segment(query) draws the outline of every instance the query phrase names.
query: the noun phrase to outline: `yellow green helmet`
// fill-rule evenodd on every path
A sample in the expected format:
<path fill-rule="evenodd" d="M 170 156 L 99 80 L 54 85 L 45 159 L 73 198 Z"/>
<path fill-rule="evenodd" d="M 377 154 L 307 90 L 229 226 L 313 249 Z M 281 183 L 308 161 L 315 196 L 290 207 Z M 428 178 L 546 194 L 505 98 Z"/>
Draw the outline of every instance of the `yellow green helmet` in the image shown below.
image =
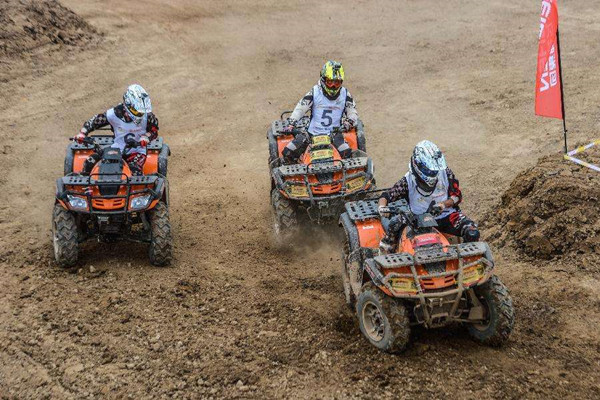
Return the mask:
<path fill-rule="evenodd" d="M 320 84 L 324 93 L 326 97 L 333 100 L 339 95 L 345 75 L 344 74 L 344 70 L 342 64 L 338 62 L 329 60 L 325 63 L 321 71 L 320 78 Z"/>

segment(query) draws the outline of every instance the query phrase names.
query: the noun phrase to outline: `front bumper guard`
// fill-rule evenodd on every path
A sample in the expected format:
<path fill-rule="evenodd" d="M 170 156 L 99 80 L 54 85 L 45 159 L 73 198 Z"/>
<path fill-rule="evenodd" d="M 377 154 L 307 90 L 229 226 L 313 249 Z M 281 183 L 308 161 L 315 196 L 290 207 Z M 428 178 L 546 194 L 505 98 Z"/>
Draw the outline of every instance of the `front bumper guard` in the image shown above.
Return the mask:
<path fill-rule="evenodd" d="M 488 259 L 489 247 L 486 242 L 472 242 L 440 247 L 433 249 L 416 250 L 415 254 L 399 253 L 378 256 L 366 260 L 367 271 L 375 283 L 386 288 L 394 297 L 402 299 L 416 300 L 415 313 L 418 323 L 422 323 L 428 327 L 444 326 L 448 320 L 460 321 L 457 311 L 464 293 L 470 289 L 487 281 L 491 276 L 494 265 L 492 261 Z M 457 270 L 421 275 L 417 274 L 417 266 L 440 262 L 445 262 L 451 260 L 458 260 L 458 266 Z M 451 289 L 441 289 L 433 291 L 423 288 L 421 281 L 434 278 L 446 278 L 452 277 L 455 283 Z M 396 278 L 411 279 L 416 289 L 415 293 L 395 290 L 390 281 Z M 471 284 L 465 285 L 464 280 L 464 270 L 481 265 L 484 269 L 482 277 Z M 401 268 L 402 267 L 410 267 L 410 273 L 401 273 L 391 272 L 383 274 L 382 270 Z M 441 308 L 445 304 L 450 304 L 450 311 L 439 314 L 432 313 L 435 307 Z M 465 258 L 470 258 L 480 256 L 477 260 L 465 263 Z M 418 319 L 421 314 L 423 319 Z"/>
<path fill-rule="evenodd" d="M 314 206 L 316 202 L 329 201 L 343 198 L 360 194 L 365 192 L 368 183 L 373 181 L 373 170 L 372 161 L 367 157 L 358 157 L 328 162 L 312 163 L 307 165 L 303 164 L 284 165 L 273 169 L 273 177 L 279 189 L 285 192 L 290 199 L 309 202 Z M 336 185 L 341 184 L 340 192 L 332 195 L 315 195 L 313 192 L 313 187 L 324 185 Z M 308 179 L 309 175 L 314 175 L 330 173 L 336 173 L 342 171 L 342 178 L 325 182 L 317 182 L 311 183 Z M 289 193 L 287 189 L 291 186 L 300 184 L 307 188 L 307 196 L 294 196 Z M 364 186 L 360 189 L 348 190 L 347 185 L 350 180 L 364 178 Z M 285 181 L 284 177 L 301 176 L 303 179 L 302 183 L 295 181 Z M 367 170 L 349 174 L 347 171 L 364 168 Z"/>
<path fill-rule="evenodd" d="M 68 195 L 76 196 L 85 198 L 87 202 L 88 208 L 73 210 L 81 213 L 95 215 L 105 215 L 143 212 L 146 208 L 133 210 L 129 210 L 130 200 L 135 196 L 150 194 L 151 198 L 149 205 L 153 201 L 161 197 L 166 185 L 166 178 L 160 174 L 150 175 L 133 176 L 129 177 L 123 174 L 109 174 L 95 173 L 91 176 L 86 176 L 72 173 L 57 179 L 57 189 L 56 198 L 68 204 Z M 126 186 L 126 193 L 123 195 L 94 195 L 66 189 L 66 186 L 86 187 L 95 186 L 113 187 L 118 188 L 122 186 Z M 125 205 L 121 208 L 117 210 L 98 210 L 93 208 L 93 200 L 104 200 L 107 199 L 125 199 Z M 147 187 L 140 190 L 132 190 L 132 186 L 142 186 L 154 185 L 154 189 Z"/>

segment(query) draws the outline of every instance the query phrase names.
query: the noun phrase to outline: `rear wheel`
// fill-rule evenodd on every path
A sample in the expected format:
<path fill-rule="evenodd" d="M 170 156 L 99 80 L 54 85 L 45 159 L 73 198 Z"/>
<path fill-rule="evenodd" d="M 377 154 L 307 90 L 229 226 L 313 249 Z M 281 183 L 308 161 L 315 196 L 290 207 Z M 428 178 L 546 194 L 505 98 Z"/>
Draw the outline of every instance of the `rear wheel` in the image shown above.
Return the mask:
<path fill-rule="evenodd" d="M 73 213 L 63 208 L 60 204 L 56 204 L 53 211 L 52 226 L 54 256 L 57 263 L 62 267 L 71 267 L 75 265 L 78 259 L 78 231 L 75 217 Z"/>
<path fill-rule="evenodd" d="M 273 232 L 275 243 L 278 247 L 282 247 L 288 245 L 290 241 L 294 236 L 298 227 L 298 222 L 296 213 L 296 209 L 293 204 L 289 200 L 282 196 L 278 189 L 274 188 L 271 193 L 272 214 L 273 224 Z"/>
<path fill-rule="evenodd" d="M 410 336 L 410 324 L 406 308 L 402 303 L 385 295 L 374 283 L 370 282 L 364 285 L 357 299 L 356 308 L 360 329 L 363 334 L 372 345 L 385 352 L 392 353 L 400 352 L 405 349 L 409 342 Z"/>
<path fill-rule="evenodd" d="M 149 250 L 149 256 L 151 264 L 158 266 L 166 266 L 170 264 L 172 259 L 172 239 L 171 228 L 169 220 L 169 214 L 167 205 L 163 202 L 159 201 L 154 209 L 150 210 L 151 240 Z"/>
<path fill-rule="evenodd" d="M 484 309 L 485 322 L 483 323 L 469 325 L 468 329 L 471 336 L 478 341 L 491 346 L 501 346 L 509 337 L 514 325 L 514 312 L 513 303 L 507 289 L 497 276 L 494 275 L 484 284 L 475 288 L 474 290 L 477 297 L 482 304 Z"/>

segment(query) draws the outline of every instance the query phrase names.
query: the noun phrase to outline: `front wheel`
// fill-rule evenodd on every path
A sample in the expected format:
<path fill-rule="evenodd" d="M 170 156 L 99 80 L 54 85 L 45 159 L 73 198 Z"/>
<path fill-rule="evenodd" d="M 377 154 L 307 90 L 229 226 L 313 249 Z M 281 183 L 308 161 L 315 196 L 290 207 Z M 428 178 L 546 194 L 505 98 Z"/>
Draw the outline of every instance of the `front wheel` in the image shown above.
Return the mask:
<path fill-rule="evenodd" d="M 472 324 L 468 327 L 470 335 L 476 340 L 482 343 L 492 346 L 499 346 L 506 342 L 509 337 L 514 325 L 514 312 L 513 303 L 507 289 L 497 276 L 494 275 L 484 284 L 474 289 L 476 295 L 484 309 L 484 314 L 485 322 L 476 324 Z"/>
<path fill-rule="evenodd" d="M 373 283 L 369 282 L 364 285 L 358 297 L 356 304 L 356 310 L 361 331 L 370 343 L 382 351 L 390 353 L 397 353 L 403 351 L 409 343 L 410 335 L 410 324 L 406 308 L 402 303 L 386 295 Z"/>
<path fill-rule="evenodd" d="M 170 264 L 172 259 L 172 239 L 171 228 L 169 220 L 169 214 L 167 205 L 163 202 L 159 201 L 154 209 L 150 210 L 151 240 L 149 250 L 149 256 L 151 264 L 158 266 L 166 266 Z"/>
<path fill-rule="evenodd" d="M 60 266 L 65 268 L 74 266 L 78 259 L 79 248 L 78 247 L 78 230 L 74 214 L 64 208 L 59 203 L 54 206 L 52 221 L 52 228 L 54 255 L 56 261 Z"/>
<path fill-rule="evenodd" d="M 274 188 L 271 193 L 272 214 L 273 224 L 273 230 L 274 240 L 277 247 L 283 247 L 288 245 L 293 238 L 298 228 L 296 209 L 290 200 L 282 196 L 278 189 Z"/>

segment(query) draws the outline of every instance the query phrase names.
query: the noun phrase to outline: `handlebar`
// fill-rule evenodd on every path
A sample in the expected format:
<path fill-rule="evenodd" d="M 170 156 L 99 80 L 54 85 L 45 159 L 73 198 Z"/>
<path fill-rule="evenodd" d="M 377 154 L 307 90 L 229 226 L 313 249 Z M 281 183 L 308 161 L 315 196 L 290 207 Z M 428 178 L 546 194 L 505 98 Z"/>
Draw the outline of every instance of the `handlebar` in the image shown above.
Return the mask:
<path fill-rule="evenodd" d="M 142 144 L 140 142 L 132 139 L 128 140 L 126 140 L 125 147 L 125 149 L 138 147 Z M 90 145 L 92 145 L 96 148 L 97 148 L 101 147 L 94 141 L 93 137 L 87 137 L 83 138 L 83 143 Z M 75 138 L 72 137 L 68 139 L 71 141 L 75 141 Z"/>

